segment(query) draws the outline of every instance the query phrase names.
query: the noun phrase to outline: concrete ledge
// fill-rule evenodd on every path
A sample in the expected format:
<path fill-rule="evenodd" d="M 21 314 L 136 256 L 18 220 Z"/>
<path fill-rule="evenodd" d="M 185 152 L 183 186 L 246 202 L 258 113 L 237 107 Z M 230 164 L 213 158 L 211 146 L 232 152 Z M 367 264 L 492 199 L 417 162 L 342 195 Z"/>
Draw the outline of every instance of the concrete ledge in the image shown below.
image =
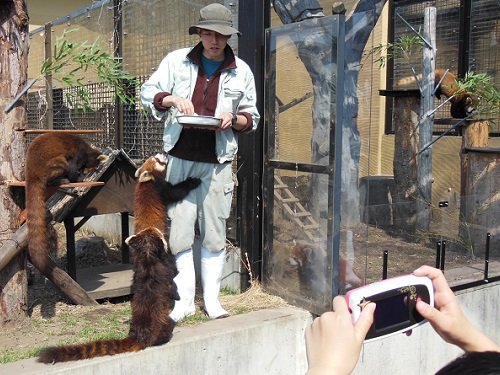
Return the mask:
<path fill-rule="evenodd" d="M 154 374 L 187 375 L 260 374 L 305 374 L 306 368 L 304 334 L 305 327 L 311 320 L 311 315 L 304 310 L 293 308 L 278 308 L 258 311 L 230 317 L 226 319 L 207 322 L 193 327 L 180 327 L 175 329 L 172 341 L 160 347 L 147 348 L 143 351 L 99 358 L 51 365 L 40 364 L 34 358 L 0 366 L 0 374 L 48 374 L 95 375 Z"/>
<path fill-rule="evenodd" d="M 138 352 L 53 365 L 43 365 L 31 359 L 0 366 L 0 374 L 13 375 L 33 374 L 110 375 L 155 375 L 159 374 L 180 375 L 302 375 L 306 372 L 307 364 L 305 350 L 304 331 L 311 318 L 309 313 L 298 308 L 289 307 L 257 311 L 220 320 L 207 322 L 194 327 L 180 327 L 175 330 L 173 340 L 168 344 Z M 403 334 L 382 338 L 364 345 L 353 375 L 395 374 L 418 375 L 434 373 L 446 363 L 460 354 L 460 349 L 443 341 L 427 323 L 413 331 L 410 337 Z M 497 308 L 500 303 L 500 281 L 458 292 L 457 296 L 466 315 L 490 337 L 500 343 L 500 331 Z"/>

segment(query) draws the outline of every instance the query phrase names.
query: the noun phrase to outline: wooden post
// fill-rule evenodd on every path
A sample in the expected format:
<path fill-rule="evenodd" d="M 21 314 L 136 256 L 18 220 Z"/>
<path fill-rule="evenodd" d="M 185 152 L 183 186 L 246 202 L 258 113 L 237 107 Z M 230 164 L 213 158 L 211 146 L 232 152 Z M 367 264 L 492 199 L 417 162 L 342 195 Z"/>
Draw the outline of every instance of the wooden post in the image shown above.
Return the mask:
<path fill-rule="evenodd" d="M 500 148 L 480 147 L 466 147 L 462 150 L 466 157 L 466 167 L 463 178 L 465 191 L 461 198 L 461 210 L 459 234 L 470 255 L 481 257 L 485 256 L 487 241 L 489 241 L 489 256 L 499 257 L 500 253 L 500 237 L 497 232 L 500 227 L 500 206 L 498 181 L 500 181 Z M 488 239 L 488 232 L 491 237 Z"/>
<path fill-rule="evenodd" d="M 460 210 L 460 216 L 461 220 L 467 217 L 467 212 L 468 210 L 465 197 L 467 196 L 466 186 L 468 165 L 469 161 L 469 155 L 463 151 L 464 149 L 473 147 L 478 148 L 482 148 L 487 147 L 488 143 L 489 129 L 489 125 L 487 120 L 476 120 L 468 122 L 466 126 L 462 127 L 462 143 L 460 152 L 461 168 L 461 176 L 460 195 L 461 199 Z"/>
<path fill-rule="evenodd" d="M 430 45 L 424 42 L 423 55 L 423 66 L 421 88 L 422 101 L 421 102 L 419 138 L 419 148 L 420 152 L 417 162 L 417 178 L 418 182 L 417 207 L 417 216 L 416 229 L 426 231 L 429 229 L 432 211 L 431 207 L 432 199 L 432 149 L 426 146 L 432 141 L 433 119 L 433 115 L 428 115 L 433 110 L 434 106 L 433 94 L 434 88 L 435 67 L 436 11 L 436 7 L 426 7 L 424 15 L 424 22 L 423 37 Z"/>
<path fill-rule="evenodd" d="M 64 224 L 66 233 L 66 238 L 67 260 L 67 270 L 69 275 L 73 280 L 77 281 L 76 272 L 76 254 L 75 245 L 76 247 L 75 238 L 75 230 L 76 232 L 75 226 L 74 219 L 75 218 L 71 217 L 64 220 Z"/>
<path fill-rule="evenodd" d="M 126 264 L 131 262 L 130 261 L 130 253 L 129 248 L 125 241 L 129 236 L 129 213 L 127 212 L 121 212 L 121 245 L 122 263 Z"/>
<path fill-rule="evenodd" d="M 393 210 L 394 225 L 397 229 L 410 233 L 415 232 L 416 216 L 415 192 L 417 191 L 417 178 L 416 157 L 418 150 L 419 135 L 418 122 L 418 113 L 420 106 L 419 94 L 416 89 L 415 92 L 400 93 L 394 96 L 394 106 L 393 121 L 395 134 L 394 147 L 393 170 L 395 187 L 394 187 Z"/>

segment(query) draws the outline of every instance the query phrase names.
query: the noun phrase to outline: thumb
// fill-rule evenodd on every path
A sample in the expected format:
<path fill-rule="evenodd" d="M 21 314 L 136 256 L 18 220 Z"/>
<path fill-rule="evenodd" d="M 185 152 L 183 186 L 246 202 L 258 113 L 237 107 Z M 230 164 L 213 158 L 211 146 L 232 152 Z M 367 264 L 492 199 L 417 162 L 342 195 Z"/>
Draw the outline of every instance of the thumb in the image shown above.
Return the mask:
<path fill-rule="evenodd" d="M 360 336 L 360 338 L 364 340 L 369 330 L 373 323 L 374 319 L 374 312 L 376 307 L 375 303 L 372 302 L 365 306 L 365 307 L 362 311 L 358 320 L 355 325 L 355 329 Z"/>
<path fill-rule="evenodd" d="M 425 302 L 421 300 L 418 300 L 416 304 L 416 309 L 420 315 L 430 322 L 432 323 L 438 320 L 439 320 L 439 311 Z"/>

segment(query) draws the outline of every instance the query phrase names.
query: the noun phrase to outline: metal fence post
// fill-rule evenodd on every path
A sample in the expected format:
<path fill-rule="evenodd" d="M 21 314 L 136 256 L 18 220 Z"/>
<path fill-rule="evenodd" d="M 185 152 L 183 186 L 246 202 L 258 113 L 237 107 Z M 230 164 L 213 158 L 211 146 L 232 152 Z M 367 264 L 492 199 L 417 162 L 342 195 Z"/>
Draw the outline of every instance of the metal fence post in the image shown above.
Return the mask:
<path fill-rule="evenodd" d="M 114 54 L 115 58 L 122 60 L 123 52 L 122 43 L 123 33 L 122 4 L 122 0 L 113 0 L 113 6 L 114 12 L 113 16 L 114 26 Z M 124 105 L 117 96 L 115 99 L 115 116 L 116 120 L 115 125 L 115 145 L 117 149 L 123 148 L 124 144 Z"/>
<path fill-rule="evenodd" d="M 53 109 L 53 92 L 52 75 L 51 73 L 47 73 L 44 78 L 46 82 L 45 88 L 46 100 L 47 104 L 45 120 L 45 129 L 53 129 L 54 110 Z M 44 26 L 44 53 L 45 61 L 50 63 L 52 60 L 52 25 L 53 24 L 49 23 Z"/>

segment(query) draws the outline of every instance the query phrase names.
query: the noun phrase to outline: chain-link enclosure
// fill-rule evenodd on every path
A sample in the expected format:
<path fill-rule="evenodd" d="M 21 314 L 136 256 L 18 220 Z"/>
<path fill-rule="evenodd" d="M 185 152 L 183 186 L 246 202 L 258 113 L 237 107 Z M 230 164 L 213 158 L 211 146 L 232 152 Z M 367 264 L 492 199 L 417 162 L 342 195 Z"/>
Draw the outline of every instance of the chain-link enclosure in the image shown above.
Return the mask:
<path fill-rule="evenodd" d="M 101 132 L 86 137 L 94 144 L 100 147 L 123 148 L 131 158 L 140 161 L 162 149 L 163 123 L 156 121 L 142 110 L 139 99 L 140 86 L 156 68 L 164 56 L 169 52 L 176 49 L 194 45 L 198 40 L 196 35 L 190 36 L 186 30 L 197 20 L 199 9 L 214 1 L 143 1 L 139 0 L 117 1 L 108 0 L 95 3 L 91 6 L 54 21 L 30 33 L 29 79 L 38 79 L 28 93 L 28 129 L 44 128 L 53 129 L 95 129 Z M 95 72 L 90 70 L 75 73 L 81 75 L 83 85 L 90 93 L 90 108 L 83 110 L 77 93 L 78 87 L 69 87 L 60 79 L 74 67 L 63 67 L 57 74 L 42 76 L 41 72 L 43 61 L 50 60 L 58 40 L 65 40 L 69 43 L 96 43 L 102 50 L 122 59 L 123 68 L 137 80 L 128 86 L 128 91 L 137 99 L 135 106 L 122 104 L 116 101 L 114 88 L 101 83 Z M 237 23 L 237 5 L 233 1 L 229 7 L 233 12 L 235 25 Z M 229 43 L 235 49 L 236 38 Z"/>
<path fill-rule="evenodd" d="M 498 83 L 500 65 L 497 43 L 500 26 L 497 0 L 477 0 L 395 1 L 390 0 L 389 16 L 370 26 L 374 31 L 371 39 L 360 47 L 368 58 L 353 62 L 351 68 L 360 66 L 354 101 L 359 101 L 358 112 L 350 115 L 357 123 L 352 152 L 358 159 L 356 169 L 343 169 L 342 174 L 352 174 L 359 190 L 359 203 L 348 207 L 347 214 L 359 218 L 359 222 L 335 229 L 340 237 L 335 239 L 341 251 L 338 255 L 367 282 L 375 281 L 384 269 L 392 273 L 411 272 L 416 263 L 438 264 L 436 246 L 448 247 L 447 263 L 457 267 L 476 261 L 469 269 L 488 259 L 483 231 L 491 227 L 496 205 L 479 220 L 464 220 L 460 213 L 461 201 L 477 204 L 483 199 L 463 189 L 468 181 L 460 181 L 466 172 L 461 171 L 464 145 L 459 137 L 441 137 L 433 147 L 432 199 L 427 202 L 432 215 L 428 230 L 423 232 L 405 222 L 413 220 L 415 197 L 410 203 L 398 198 L 403 187 L 394 177 L 396 169 L 413 163 L 418 151 L 395 147 L 394 125 L 406 106 L 418 114 L 418 104 L 407 98 L 386 98 L 392 112 L 384 114 L 377 87 L 383 87 L 385 70 L 380 69 L 368 52 L 379 43 L 393 42 L 398 36 L 414 35 L 402 18 L 417 30 L 423 25 L 424 9 L 432 5 L 437 8 L 437 68 L 446 68 L 462 77 L 468 70 L 491 75 Z M 195 44 L 197 37 L 188 35 L 188 27 L 198 18 L 198 10 L 212 1 L 116 0 L 97 2 L 85 11 L 55 21 L 31 34 L 30 79 L 38 78 L 28 97 L 29 128 L 55 128 L 98 129 L 103 132 L 87 136 L 95 145 L 123 149 L 133 160 L 140 161 L 162 149 L 163 125 L 144 112 L 138 99 L 141 86 L 169 51 Z M 327 189 L 321 167 L 332 164 L 311 159 L 312 150 L 321 154 L 333 143 L 330 133 L 313 134 L 313 127 L 319 124 L 329 129 L 337 120 L 333 108 L 323 120 L 312 116 L 314 101 L 330 99 L 330 87 L 317 91 L 299 58 L 304 51 L 289 43 L 289 31 L 303 43 L 306 26 L 299 24 L 270 32 L 276 35 L 276 63 L 256 85 L 263 85 L 264 116 L 259 131 L 268 126 L 274 133 L 272 142 L 255 152 L 240 153 L 238 162 L 240 186 L 228 225 L 228 238 L 237 238 L 232 231 L 239 224 L 243 238 L 256 234 L 245 250 L 258 254 L 250 260 L 257 262 L 262 245 L 258 236 L 260 220 L 268 220 L 272 212 L 276 221 L 264 223 L 268 241 L 265 245 L 282 252 L 283 257 L 266 259 L 278 262 L 266 270 L 281 278 L 283 289 L 290 288 L 290 277 L 305 256 L 312 255 L 311 270 L 318 270 L 317 263 L 330 267 L 332 258 L 318 250 L 331 249 L 330 243 L 308 246 L 314 233 L 306 220 L 313 216 L 328 241 L 332 242 L 328 212 Z M 123 66 L 134 78 L 127 88 L 137 100 L 132 106 L 116 102 L 113 89 L 102 84 L 90 73 L 85 75 L 84 85 L 93 93 L 89 110 L 83 111 L 67 100 L 76 89 L 65 86 L 57 77 L 40 77 L 42 62 L 50 55 L 58 36 L 71 29 L 78 29 L 66 35 L 68 40 L 96 42 L 112 54 L 122 58 Z M 396 58 L 387 65 L 387 88 L 396 91 L 406 87 L 400 81 L 413 76 L 412 65 L 417 73 L 421 72 L 422 50 L 418 49 L 409 59 Z M 435 114 L 434 134 L 442 134 L 452 128 L 456 122 L 449 114 L 450 109 L 447 104 Z M 338 279 L 338 289 L 360 282 L 352 274 L 336 275 L 326 268 L 327 280 Z M 497 177 L 493 172 L 481 176 L 481 187 L 495 193 Z M 219 1 L 232 10 L 235 25 L 239 7 L 256 11 L 246 2 Z M 259 156 L 271 150 L 274 146 L 273 165 L 252 164 Z M 317 49 L 312 48 L 314 66 L 323 64 L 326 48 L 322 45 Z M 309 301 L 310 289 L 293 296 L 296 301 L 305 298 L 305 304 L 317 304 L 319 300 Z M 490 136 L 500 135 L 500 121 L 490 121 Z M 262 180 L 267 180 L 267 199 L 258 194 Z M 257 22 L 251 14 L 242 14 L 240 24 Z M 257 203 L 262 199 L 270 202 L 262 216 Z M 332 289 L 332 284 L 319 281 L 319 292 Z M 389 264 L 382 256 L 382 249 L 392 251 Z M 230 38 L 230 44 L 236 52 L 238 38 Z M 311 148 L 311 140 L 326 147 Z M 240 139 L 240 145 L 254 135 Z M 469 212 L 482 212 L 483 206 Z M 328 297 L 319 303 L 330 303 Z M 383 35 L 388 26 L 389 36 Z"/>
<path fill-rule="evenodd" d="M 65 129 L 96 130 L 96 132 L 82 135 L 97 147 L 121 148 L 137 163 L 162 150 L 163 122 L 157 121 L 143 110 L 139 98 L 141 85 L 157 67 L 166 54 L 176 49 L 195 45 L 198 41 L 197 35 L 188 35 L 188 29 L 198 18 L 200 8 L 214 2 L 210 0 L 193 1 L 178 1 L 108 0 L 96 2 L 91 6 L 54 21 L 30 33 L 29 78 L 37 80 L 28 93 L 28 129 Z M 124 70 L 134 77 L 134 82 L 128 82 L 127 90 L 136 99 L 134 105 L 121 104 L 116 98 L 114 88 L 102 83 L 94 71 L 89 70 L 76 72 L 81 75 L 82 86 L 90 93 L 89 98 L 90 108 L 82 109 L 82 102 L 77 93 L 80 87 L 70 87 L 60 79 L 74 67 L 63 67 L 57 74 L 43 76 L 41 72 L 44 61 L 51 61 L 55 45 L 62 40 L 71 43 L 95 43 L 104 51 L 121 59 Z M 235 239 L 236 221 L 235 215 L 236 204 L 232 204 L 233 212 L 228 222 L 228 236 Z M 233 12 L 233 24 L 237 26 L 238 2 L 221 2 Z M 237 54 L 237 38 L 231 38 L 228 42 Z M 27 142 L 33 139 L 33 135 L 27 135 Z"/>

